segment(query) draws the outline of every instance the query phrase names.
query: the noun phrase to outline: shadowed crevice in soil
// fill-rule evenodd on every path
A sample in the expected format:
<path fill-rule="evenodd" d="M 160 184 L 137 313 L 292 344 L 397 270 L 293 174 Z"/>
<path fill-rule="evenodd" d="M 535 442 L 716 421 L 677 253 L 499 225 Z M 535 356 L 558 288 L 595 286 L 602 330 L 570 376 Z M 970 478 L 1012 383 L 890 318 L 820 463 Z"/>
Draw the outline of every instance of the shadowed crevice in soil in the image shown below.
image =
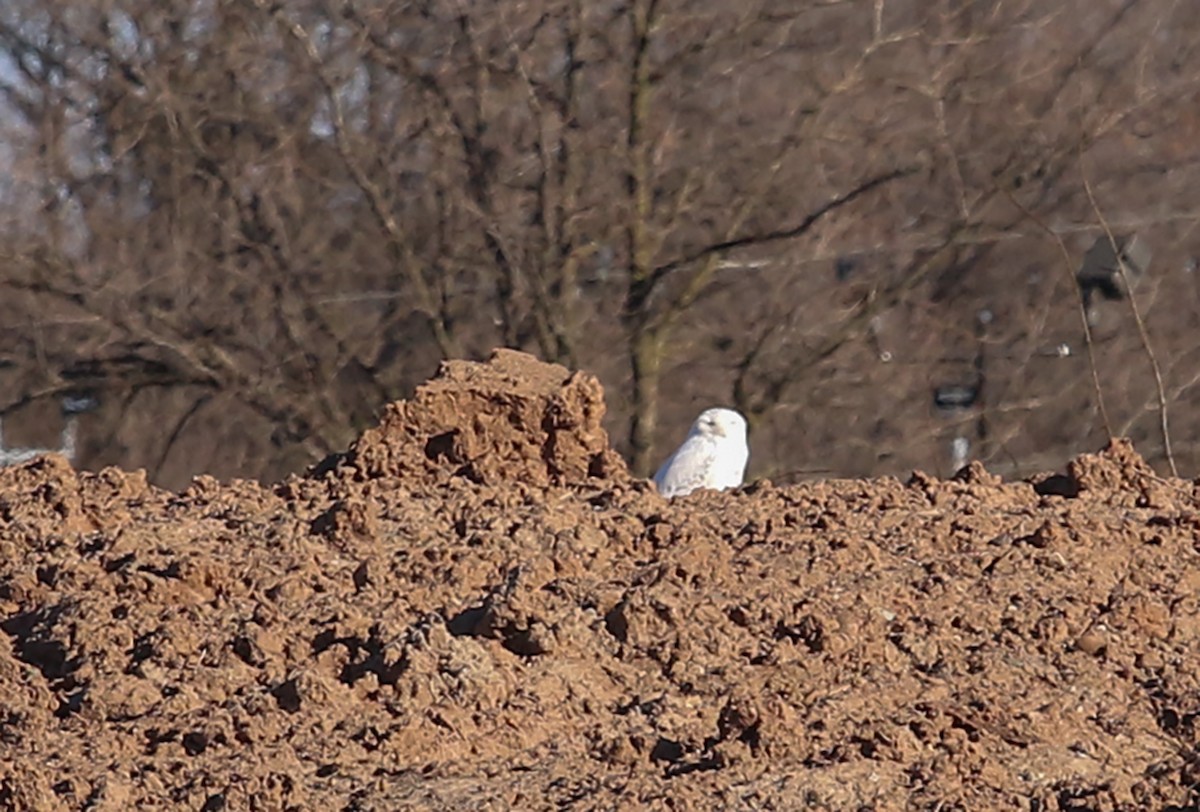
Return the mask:
<path fill-rule="evenodd" d="M 1006 484 L 974 464 L 948 482 L 918 472 L 908 481 L 832 481 L 782 488 L 763 483 L 736 493 L 699 493 L 670 503 L 630 476 L 603 436 L 603 396 L 594 378 L 503 351 L 484 364 L 454 362 L 334 460 L 273 487 L 200 478 L 179 495 L 150 488 L 137 473 L 78 474 L 57 457 L 0 470 L 0 808 L 389 809 L 580 808 L 1185 809 L 1197 803 L 1196 719 L 1200 717 L 1200 535 L 1195 483 L 1158 478 L 1125 441 L 1071 461 L 1057 474 Z"/>

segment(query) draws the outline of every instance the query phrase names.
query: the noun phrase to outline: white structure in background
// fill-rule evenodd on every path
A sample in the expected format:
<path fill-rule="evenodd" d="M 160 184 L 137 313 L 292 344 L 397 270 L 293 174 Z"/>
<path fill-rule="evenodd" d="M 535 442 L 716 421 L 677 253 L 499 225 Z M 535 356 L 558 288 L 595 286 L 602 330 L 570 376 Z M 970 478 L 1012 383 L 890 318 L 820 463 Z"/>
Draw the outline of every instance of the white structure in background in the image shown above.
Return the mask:
<path fill-rule="evenodd" d="M 946 418 L 958 420 L 977 406 L 981 390 L 982 381 L 966 384 L 952 384 L 936 387 L 934 391 L 934 408 Z M 970 440 L 960 432 L 950 442 L 950 473 L 955 473 L 967 463 L 970 457 L 971 447 Z M 963 431 L 966 427 L 960 425 L 959 432 Z"/>
<path fill-rule="evenodd" d="M 965 436 L 956 436 L 951 443 L 951 471 L 956 472 L 963 468 L 967 464 L 970 453 L 970 442 Z"/>
<path fill-rule="evenodd" d="M 22 463 L 47 453 L 60 453 L 73 463 L 76 452 L 78 415 L 94 410 L 98 404 L 94 397 L 88 396 L 68 396 L 63 398 L 60 404 L 64 420 L 64 424 L 60 438 L 60 448 L 7 448 L 4 443 L 2 419 L 0 419 L 0 466 L 4 466 Z"/>

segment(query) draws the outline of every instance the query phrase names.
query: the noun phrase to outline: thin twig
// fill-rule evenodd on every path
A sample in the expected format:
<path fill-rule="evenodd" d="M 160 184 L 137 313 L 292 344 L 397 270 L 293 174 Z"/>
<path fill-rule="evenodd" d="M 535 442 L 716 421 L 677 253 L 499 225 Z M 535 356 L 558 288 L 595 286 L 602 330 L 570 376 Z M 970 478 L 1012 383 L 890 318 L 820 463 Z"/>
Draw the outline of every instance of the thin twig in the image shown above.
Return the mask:
<path fill-rule="evenodd" d="M 1126 263 L 1122 255 L 1122 251 L 1109 224 L 1102 213 L 1093 192 L 1081 153 L 1080 158 L 1080 168 L 1083 186 L 1090 204 L 1106 235 L 1117 262 L 1118 267 L 1143 348 L 1149 360 L 1155 381 L 1157 398 L 1159 407 L 1160 429 L 1163 440 L 1164 451 L 1172 477 L 1178 477 L 1178 471 L 1173 453 L 1170 436 L 1167 400 L 1160 365 L 1152 347 L 1144 321 L 1137 305 Z"/>
<path fill-rule="evenodd" d="M 1077 303 L 1084 335 L 1092 380 L 1098 408 L 1108 440 L 1112 440 L 1114 435 L 1105 403 L 1096 360 L 1093 339 L 1082 289 L 1074 270 L 1070 253 L 1061 235 L 1055 231 L 1040 217 L 1029 209 L 1016 198 L 1008 188 L 998 183 L 997 187 L 1018 210 L 1056 243 L 1063 259 L 1063 266 L 1070 279 L 1077 294 Z"/>

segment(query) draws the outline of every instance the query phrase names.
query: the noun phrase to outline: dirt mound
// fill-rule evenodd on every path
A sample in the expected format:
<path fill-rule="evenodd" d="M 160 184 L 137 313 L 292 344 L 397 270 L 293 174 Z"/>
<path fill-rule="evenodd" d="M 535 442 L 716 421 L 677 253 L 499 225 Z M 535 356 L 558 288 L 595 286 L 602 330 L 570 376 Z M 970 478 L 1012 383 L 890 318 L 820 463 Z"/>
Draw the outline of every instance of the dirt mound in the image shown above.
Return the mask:
<path fill-rule="evenodd" d="M 763 482 L 734 493 L 701 492 L 669 503 L 628 475 L 603 438 L 599 387 L 587 378 L 501 352 L 486 365 L 450 364 L 409 403 L 397 405 L 341 459 L 275 487 L 200 479 L 179 495 L 154 489 L 137 473 L 81 474 L 55 457 L 0 471 L 0 808 L 122 810 L 131 808 L 344 810 L 553 808 L 1189 809 L 1197 803 L 1196 719 L 1200 718 L 1200 508 L 1194 483 L 1157 478 L 1126 443 L 1077 459 L 1060 475 L 1003 484 L 976 465 L 949 482 L 914 473 L 910 480 L 834 481 L 782 488 Z"/>
<path fill-rule="evenodd" d="M 444 362 L 434 379 L 419 387 L 413 400 L 389 405 L 379 427 L 366 432 L 335 465 L 353 468 L 361 478 L 402 477 L 408 482 L 435 483 L 456 475 L 483 484 L 518 481 L 541 487 L 583 482 L 590 478 L 628 479 L 625 462 L 610 449 L 602 421 L 605 411 L 602 388 L 595 376 L 570 372 L 561 366 L 542 363 L 521 352 L 497 349 L 486 364 L 458 361 Z"/>

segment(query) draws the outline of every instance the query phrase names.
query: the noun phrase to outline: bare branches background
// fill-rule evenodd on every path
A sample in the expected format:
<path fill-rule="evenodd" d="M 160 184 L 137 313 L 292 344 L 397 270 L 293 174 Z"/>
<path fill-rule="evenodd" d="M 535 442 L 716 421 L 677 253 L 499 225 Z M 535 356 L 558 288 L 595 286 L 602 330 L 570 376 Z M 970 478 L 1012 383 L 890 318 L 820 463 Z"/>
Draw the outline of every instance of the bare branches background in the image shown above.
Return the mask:
<path fill-rule="evenodd" d="M 521 0 L 511 3 L 150 0 L 13 0 L 0 9 L 0 150 L 9 173 L 0 185 L 0 412 L 7 436 L 55 437 L 61 395 L 94 392 L 102 406 L 80 420 L 80 464 L 147 467 L 153 480 L 177 488 L 196 473 L 277 478 L 338 449 L 449 355 L 479 356 L 500 343 L 599 373 L 609 392 L 611 434 L 643 474 L 704 406 L 734 404 L 752 419 L 752 474 L 785 479 L 807 469 L 840 475 L 901 473 L 913 466 L 948 474 L 950 440 L 968 437 L 972 455 L 1008 476 L 1054 467 L 1119 430 L 1163 471 L 1198 472 L 1200 423 L 1191 415 L 1200 373 L 1200 290 L 1195 268 L 1200 128 L 1200 19 L 1173 0 L 1035 3 L 868 1 L 724 4 L 713 0 Z M 1064 265 L 1077 264 L 1096 237 L 1134 231 L 1154 246 L 1154 260 L 1132 303 L 1106 303 L 1094 328 L 1081 322 L 1079 293 Z M 956 413 L 933 409 L 935 387 L 976 385 L 978 402 Z"/>

